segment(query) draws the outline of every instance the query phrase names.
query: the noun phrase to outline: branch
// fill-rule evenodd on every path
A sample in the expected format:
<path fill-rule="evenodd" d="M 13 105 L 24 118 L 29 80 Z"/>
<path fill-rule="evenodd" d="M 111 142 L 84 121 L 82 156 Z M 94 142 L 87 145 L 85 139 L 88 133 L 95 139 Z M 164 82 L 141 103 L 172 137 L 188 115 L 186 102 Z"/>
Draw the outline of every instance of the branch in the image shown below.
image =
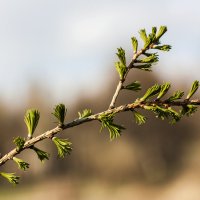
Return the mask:
<path fill-rule="evenodd" d="M 57 134 L 62 131 L 75 126 L 81 125 L 81 124 L 96 120 L 99 120 L 100 116 L 105 115 L 116 114 L 122 112 L 128 111 L 132 111 L 137 108 L 145 109 L 143 108 L 146 106 L 153 106 L 158 105 L 156 106 L 161 106 L 165 105 L 165 107 L 179 106 L 183 107 L 189 105 L 200 105 L 200 100 L 191 100 L 189 101 L 179 101 L 173 102 L 161 101 L 141 102 L 136 102 L 129 104 L 122 105 L 115 108 L 106 110 L 102 112 L 94 114 L 88 117 L 81 119 L 76 119 L 71 122 L 64 124 L 62 127 L 58 126 L 48 131 L 47 131 L 40 135 L 31 139 L 26 141 L 24 145 L 20 151 L 19 152 L 17 148 L 15 148 L 5 155 L 0 159 L 0 166 L 4 164 L 8 161 L 10 160 L 18 154 L 23 151 L 33 146 L 37 143 L 43 140 L 52 138 Z"/>
<path fill-rule="evenodd" d="M 78 118 L 69 123 L 65 123 L 65 118 L 67 110 L 64 104 L 59 104 L 55 106 L 53 113 L 52 113 L 57 120 L 58 125 L 54 128 L 45 132 L 38 136 L 34 137 L 34 132 L 37 127 L 40 117 L 39 111 L 34 109 L 29 109 L 26 113 L 24 119 L 28 132 L 27 140 L 19 136 L 13 140 L 17 148 L 15 148 L 0 158 L 0 167 L 10 160 L 14 161 L 20 169 L 25 170 L 29 169 L 29 164 L 16 156 L 27 149 L 33 150 L 37 155 L 39 160 L 44 161 L 45 159 L 49 160 L 49 154 L 35 146 L 38 143 L 44 140 L 49 139 L 56 145 L 59 157 L 63 158 L 67 155 L 69 155 L 72 149 L 71 145 L 72 143 L 67 139 L 61 139 L 55 136 L 60 132 L 72 127 L 81 125 L 81 124 L 96 120 L 101 123 L 101 130 L 106 127 L 109 132 L 111 141 L 121 135 L 121 131 L 125 128 L 120 125 L 114 123 L 114 119 L 115 115 L 121 112 L 129 111 L 133 113 L 137 124 L 140 125 L 146 122 L 147 118 L 137 111 L 140 109 L 152 112 L 159 118 L 163 120 L 168 118 L 171 123 L 179 121 L 184 116 L 190 116 L 195 112 L 200 104 L 200 100 L 191 100 L 192 96 L 196 93 L 200 85 L 198 80 L 194 82 L 185 99 L 183 98 L 184 92 L 182 91 L 177 91 L 167 99 L 163 100 L 164 97 L 168 92 L 170 88 L 170 83 L 165 83 L 161 85 L 156 84 L 147 89 L 143 96 L 128 104 L 122 105 L 115 107 L 116 101 L 119 94 L 122 89 L 131 90 L 136 92 L 141 89 L 141 85 L 137 80 L 127 85 L 123 85 L 130 70 L 134 68 L 146 71 L 151 71 L 151 66 L 158 61 L 158 54 L 146 51 L 153 50 L 169 51 L 172 47 L 169 45 L 160 45 L 160 39 L 167 30 L 166 26 L 161 26 L 158 33 L 156 27 L 152 27 L 152 32 L 147 36 L 145 29 L 140 30 L 139 34 L 144 44 L 142 49 L 138 51 L 138 42 L 136 38 L 132 36 L 132 42 L 134 55 L 128 66 L 126 62 L 125 51 L 120 47 L 117 54 L 119 61 L 115 63 L 115 66 L 120 78 L 119 82 L 109 107 L 107 110 L 94 114 L 93 115 L 91 109 L 84 109 L 82 113 L 78 112 Z M 7 179 L 10 183 L 17 184 L 20 176 L 15 176 L 15 173 L 10 173 L 0 172 L 1 176 Z M 178 112 L 174 107 L 175 107 L 182 107 Z"/>

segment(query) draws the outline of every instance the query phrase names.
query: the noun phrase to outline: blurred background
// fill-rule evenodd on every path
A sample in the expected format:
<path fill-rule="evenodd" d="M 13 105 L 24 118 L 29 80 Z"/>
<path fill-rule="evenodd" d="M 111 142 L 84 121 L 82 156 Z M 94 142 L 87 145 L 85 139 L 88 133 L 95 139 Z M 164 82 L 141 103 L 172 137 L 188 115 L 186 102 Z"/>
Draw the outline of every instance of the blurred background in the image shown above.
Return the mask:
<path fill-rule="evenodd" d="M 115 70 L 114 63 L 117 59 L 115 54 L 118 47 L 123 47 L 127 53 L 127 59 L 131 58 L 132 51 L 130 38 L 134 35 L 138 37 L 138 30 L 145 27 L 149 32 L 153 26 L 167 25 L 168 31 L 161 42 L 172 45 L 172 50 L 168 53 L 160 53 L 160 61 L 154 68 L 154 73 L 136 71 L 130 72 L 129 81 L 136 80 L 141 81 L 143 89 L 142 93 L 122 92 L 118 101 L 118 105 L 130 102 L 144 93 L 145 89 L 156 82 L 161 83 L 168 80 L 173 86 L 171 92 L 176 89 L 187 91 L 194 79 L 200 80 L 199 68 L 200 22 L 199 1 L 173 0 L 164 1 L 130 0 L 123 1 L 71 0 L 17 0 L 0 0 L 0 121 L 1 129 L 0 152 L 4 154 L 15 146 L 12 143 L 13 138 L 19 135 L 25 138 L 27 130 L 22 119 L 27 108 L 36 108 L 40 110 L 41 119 L 35 135 L 39 134 L 55 126 L 54 120 L 51 114 L 54 105 L 61 102 L 68 107 L 67 121 L 71 121 L 78 116 L 77 112 L 89 107 L 95 113 L 108 108 L 118 80 L 118 75 Z M 21 183 L 15 188 L 0 177 L 0 198 L 6 200 L 42 199 L 99 200 L 135 200 L 200 199 L 199 185 L 200 181 L 200 128 L 198 122 L 200 114 L 198 111 L 192 118 L 186 118 L 175 125 L 169 125 L 167 121 L 160 121 L 150 114 L 145 114 L 150 118 L 144 126 L 137 126 L 131 113 L 122 113 L 116 119 L 126 127 L 121 138 L 110 142 L 108 132 L 99 133 L 100 123 L 92 122 L 64 131 L 61 137 L 70 139 L 73 144 L 73 151 L 71 155 L 62 160 L 57 159 L 56 147 L 49 141 L 45 141 L 37 145 L 51 154 L 51 159 L 42 164 L 31 151 L 23 152 L 19 157 L 30 163 L 30 170 L 24 173 L 17 169 L 16 165 L 12 161 L 1 167 L 0 171 L 15 172 L 21 176 Z"/>

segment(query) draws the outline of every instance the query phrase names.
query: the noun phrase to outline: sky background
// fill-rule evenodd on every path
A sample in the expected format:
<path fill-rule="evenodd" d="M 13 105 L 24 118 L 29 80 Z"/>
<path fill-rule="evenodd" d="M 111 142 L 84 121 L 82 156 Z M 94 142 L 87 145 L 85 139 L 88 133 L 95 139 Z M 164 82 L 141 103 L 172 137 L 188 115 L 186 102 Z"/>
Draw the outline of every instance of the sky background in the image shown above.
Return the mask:
<path fill-rule="evenodd" d="M 168 32 L 164 37 L 162 41 L 172 45 L 172 49 L 170 53 L 161 54 L 159 68 L 154 68 L 163 80 L 179 80 L 191 82 L 196 79 L 200 80 L 199 66 L 200 50 L 199 52 L 200 40 L 200 14 L 199 9 L 200 5 L 200 1 L 196 0 L 170 0 L 166 1 L 154 0 L 153 1 L 143 0 L 138 1 L 134 0 L 103 0 L 99 1 L 95 0 L 27 0 L 0 0 L 0 88 L 1 100 L 18 104 L 22 103 L 31 86 L 34 85 L 50 92 L 53 99 L 60 102 L 63 98 L 67 98 L 72 101 L 79 96 L 81 91 L 96 94 L 102 86 L 102 84 L 112 76 L 111 68 L 115 74 L 114 63 L 116 60 L 116 48 L 122 46 L 130 56 L 131 50 L 131 45 L 130 38 L 134 35 L 138 36 L 138 29 L 145 28 L 150 31 L 152 26 L 166 25 L 168 28 Z"/>

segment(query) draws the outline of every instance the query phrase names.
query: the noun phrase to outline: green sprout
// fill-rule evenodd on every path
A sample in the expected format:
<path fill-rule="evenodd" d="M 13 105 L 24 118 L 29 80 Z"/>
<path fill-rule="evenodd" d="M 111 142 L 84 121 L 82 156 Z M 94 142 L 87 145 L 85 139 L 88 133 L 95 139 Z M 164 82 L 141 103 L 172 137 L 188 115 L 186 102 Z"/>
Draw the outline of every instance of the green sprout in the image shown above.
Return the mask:
<path fill-rule="evenodd" d="M 151 72 L 152 70 L 151 66 L 152 68 L 152 64 L 142 64 L 140 65 L 134 65 L 134 68 L 146 71 Z"/>
<path fill-rule="evenodd" d="M 139 60 L 137 60 L 137 63 L 154 63 L 158 62 L 158 55 L 155 53 L 151 54 L 148 54 L 148 56 Z"/>
<path fill-rule="evenodd" d="M 54 111 L 52 114 L 57 118 L 60 125 L 63 125 L 64 123 L 67 110 L 68 109 L 66 109 L 64 104 L 59 104 L 55 106 Z"/>
<path fill-rule="evenodd" d="M 0 175 L 5 178 L 11 183 L 15 185 L 19 183 L 19 179 L 20 177 L 19 176 L 15 176 L 15 173 L 10 173 L 0 172 Z"/>
<path fill-rule="evenodd" d="M 159 29 L 159 30 L 156 36 L 156 40 L 159 41 L 159 40 L 167 31 L 167 27 L 165 26 L 161 26 Z"/>
<path fill-rule="evenodd" d="M 161 89 L 161 87 L 157 84 L 154 85 L 148 89 L 142 98 L 140 98 L 141 101 L 145 101 L 149 98 L 159 93 Z"/>
<path fill-rule="evenodd" d="M 126 86 L 123 87 L 123 89 L 135 91 L 137 92 L 137 91 L 141 90 L 141 86 L 140 82 L 136 81 L 135 81 L 131 83 Z"/>
<path fill-rule="evenodd" d="M 147 118 L 138 112 L 134 110 L 133 112 L 135 120 L 138 125 L 141 125 L 145 123 L 147 119 Z"/>
<path fill-rule="evenodd" d="M 167 119 L 170 117 L 171 119 L 170 123 L 173 124 L 177 122 L 181 119 L 181 115 L 176 111 L 171 108 L 172 107 L 164 108 L 156 105 L 154 106 L 146 106 L 145 104 L 144 109 L 154 112 L 156 115 L 156 117 L 162 119 L 162 120 Z"/>
<path fill-rule="evenodd" d="M 143 41 L 145 45 L 148 41 L 148 36 L 147 38 L 146 30 L 144 29 L 142 29 L 139 31 L 140 37 Z"/>
<path fill-rule="evenodd" d="M 117 71 L 119 75 L 121 80 L 123 80 L 125 75 L 127 71 L 127 67 L 120 62 L 116 62 L 115 65 Z"/>
<path fill-rule="evenodd" d="M 29 167 L 29 163 L 27 163 L 20 159 L 16 157 L 13 157 L 13 159 L 17 164 L 19 168 L 20 169 L 24 170 L 24 171 L 28 169 Z"/>
<path fill-rule="evenodd" d="M 92 113 L 91 109 L 84 109 L 82 113 L 80 112 L 78 112 L 79 118 L 80 119 L 86 118 L 89 117 Z"/>
<path fill-rule="evenodd" d="M 125 54 L 125 50 L 120 47 L 121 48 L 116 49 L 118 50 L 118 54 L 117 52 L 116 54 L 118 57 L 121 63 L 125 66 L 126 66 L 126 59 Z"/>
<path fill-rule="evenodd" d="M 195 80 L 197 81 L 194 81 L 190 90 L 186 98 L 188 100 L 195 94 L 198 89 L 200 84 L 199 85 L 199 81 Z"/>
<path fill-rule="evenodd" d="M 167 102 L 173 102 L 173 101 L 181 99 L 183 97 L 184 93 L 183 91 L 178 91 L 174 92 L 174 94 L 172 96 L 165 100 Z"/>
<path fill-rule="evenodd" d="M 18 152 L 21 151 L 24 146 L 25 142 L 25 139 L 21 137 L 18 136 L 18 137 L 13 140 L 14 143 L 17 147 L 16 148 Z"/>
<path fill-rule="evenodd" d="M 136 38 L 137 37 L 132 37 L 131 40 L 132 40 L 132 44 L 134 52 L 135 54 L 137 52 L 138 46 L 138 42 Z"/>
<path fill-rule="evenodd" d="M 55 137 L 53 137 L 52 140 L 56 146 L 58 151 L 58 155 L 60 158 L 64 158 L 66 154 L 69 155 L 71 153 L 72 149 L 71 144 L 73 144 L 66 139 L 62 139 Z"/>
<path fill-rule="evenodd" d="M 24 120 L 26 124 L 28 131 L 28 138 L 31 139 L 34 132 L 36 128 L 39 121 L 40 115 L 39 111 L 34 109 L 31 109 L 27 110 L 27 111 L 24 117 Z"/>
<path fill-rule="evenodd" d="M 171 85 L 169 84 L 171 83 L 163 83 L 165 84 L 161 85 L 161 88 L 159 93 L 157 97 L 157 100 L 161 99 L 168 91 L 169 90 Z"/>
<path fill-rule="evenodd" d="M 157 49 L 163 51 L 170 51 L 171 47 L 172 49 L 171 45 L 162 45 L 160 46 L 154 46 L 153 49 Z"/>
<path fill-rule="evenodd" d="M 155 105 L 156 106 L 144 106 L 144 109 L 151 111 L 156 115 L 156 117 L 162 120 L 164 120 L 164 119 L 169 117 L 170 115 L 170 111 L 169 113 L 168 109 L 163 108 L 159 106 Z"/>
<path fill-rule="evenodd" d="M 37 155 L 39 160 L 42 162 L 46 159 L 47 160 L 49 160 L 49 154 L 47 152 L 40 150 L 42 149 L 37 148 L 34 146 L 32 146 L 31 149 L 34 150 Z"/>
<path fill-rule="evenodd" d="M 184 115 L 188 116 L 189 117 L 190 116 L 197 111 L 197 106 L 193 105 L 186 105 L 185 107 L 184 105 L 181 111 L 181 114 Z"/>
<path fill-rule="evenodd" d="M 107 128 L 109 132 L 110 136 L 110 140 L 112 140 L 119 137 L 120 135 L 121 137 L 121 130 L 124 129 L 125 129 L 125 128 L 119 125 L 113 123 L 114 114 L 104 115 L 103 113 L 99 118 L 99 119 L 101 122 L 102 123 L 100 131 L 101 132 L 103 128 Z"/>

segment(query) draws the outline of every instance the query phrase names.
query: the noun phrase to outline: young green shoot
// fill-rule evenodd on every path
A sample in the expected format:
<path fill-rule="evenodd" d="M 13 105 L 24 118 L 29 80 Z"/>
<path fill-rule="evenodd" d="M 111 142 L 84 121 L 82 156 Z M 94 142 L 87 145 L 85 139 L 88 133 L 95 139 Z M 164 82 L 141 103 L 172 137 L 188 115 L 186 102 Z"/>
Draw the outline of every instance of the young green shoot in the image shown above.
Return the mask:
<path fill-rule="evenodd" d="M 79 118 L 80 119 L 86 118 L 90 116 L 91 114 L 92 116 L 92 113 L 91 109 L 84 109 L 81 114 L 81 112 L 78 112 Z"/>
<path fill-rule="evenodd" d="M 28 139 L 31 139 L 35 130 L 37 126 L 39 121 L 40 115 L 39 111 L 34 109 L 31 109 L 27 110 L 27 111 L 24 117 L 24 120 L 26 124 L 28 131 Z"/>
<path fill-rule="evenodd" d="M 10 173 L 0 172 L 0 175 L 6 179 L 8 180 L 6 181 L 8 181 L 14 185 L 18 184 L 19 183 L 19 179 L 20 177 L 19 176 L 15 176 L 15 173 Z"/>
<path fill-rule="evenodd" d="M 66 115 L 67 109 L 66 109 L 64 104 L 59 104 L 55 106 L 54 111 L 52 114 L 57 118 L 59 125 L 61 125 L 61 127 L 64 123 Z"/>
<path fill-rule="evenodd" d="M 40 150 L 42 149 L 37 148 L 34 146 L 32 146 L 31 149 L 34 150 L 37 155 L 39 160 L 42 162 L 44 162 L 45 158 L 47 160 L 49 160 L 49 156 L 50 156 L 47 152 Z"/>
<path fill-rule="evenodd" d="M 58 155 L 60 158 L 64 158 L 66 156 L 64 155 L 69 155 L 71 153 L 72 149 L 71 145 L 73 144 L 67 140 L 69 139 L 62 139 L 55 137 L 53 137 L 52 140 L 56 146 L 58 151 Z"/>
<path fill-rule="evenodd" d="M 19 169 L 24 170 L 24 171 L 28 169 L 29 167 L 29 163 L 23 161 L 23 160 L 16 157 L 13 157 L 13 162 L 14 160 L 17 164 Z"/>

